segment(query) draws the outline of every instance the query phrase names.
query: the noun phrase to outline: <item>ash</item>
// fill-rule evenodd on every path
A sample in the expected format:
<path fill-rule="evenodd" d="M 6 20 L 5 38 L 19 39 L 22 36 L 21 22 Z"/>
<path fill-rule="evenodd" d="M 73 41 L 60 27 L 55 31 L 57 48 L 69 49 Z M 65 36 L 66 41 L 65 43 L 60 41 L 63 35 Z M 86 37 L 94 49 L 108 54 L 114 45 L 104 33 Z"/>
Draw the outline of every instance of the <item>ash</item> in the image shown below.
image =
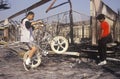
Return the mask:
<path fill-rule="evenodd" d="M 94 62 L 94 60 L 90 60 L 90 59 L 76 57 L 64 55 L 49 55 L 45 57 L 42 58 L 42 62 L 40 66 L 38 68 L 30 70 L 31 71 L 26 71 L 24 70 L 21 58 L 14 53 L 5 49 L 0 49 L 1 50 L 0 55 L 0 79 L 120 79 L 120 63 L 116 62 L 108 62 L 108 64 L 104 66 L 97 66 Z"/>

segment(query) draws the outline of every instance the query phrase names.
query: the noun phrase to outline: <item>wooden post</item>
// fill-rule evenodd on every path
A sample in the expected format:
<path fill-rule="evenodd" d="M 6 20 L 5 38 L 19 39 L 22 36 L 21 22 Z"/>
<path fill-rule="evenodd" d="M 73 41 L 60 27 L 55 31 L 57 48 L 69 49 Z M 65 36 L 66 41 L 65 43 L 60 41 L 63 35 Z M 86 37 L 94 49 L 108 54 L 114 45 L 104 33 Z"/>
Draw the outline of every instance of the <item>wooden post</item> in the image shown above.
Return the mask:
<path fill-rule="evenodd" d="M 83 39 L 85 34 L 84 33 L 84 25 L 82 25 L 82 37 Z"/>
<path fill-rule="evenodd" d="M 91 15 L 90 20 L 91 32 L 92 44 L 96 44 L 96 31 L 95 18 L 96 15 L 94 7 L 96 6 L 92 6 L 95 4 L 93 4 L 93 0 L 90 0 L 90 17 Z"/>
<path fill-rule="evenodd" d="M 69 17 L 70 19 L 70 34 L 71 44 L 74 44 L 73 35 L 73 18 L 72 5 L 71 0 L 68 0 L 70 7 Z"/>
<path fill-rule="evenodd" d="M 96 44 L 97 42 L 97 38 L 98 36 L 97 32 L 98 30 L 96 17 L 98 13 L 101 13 L 100 8 L 101 4 L 101 0 L 90 0 L 90 13 L 91 19 L 90 17 L 91 22 L 90 20 L 91 32 L 92 44 Z"/>

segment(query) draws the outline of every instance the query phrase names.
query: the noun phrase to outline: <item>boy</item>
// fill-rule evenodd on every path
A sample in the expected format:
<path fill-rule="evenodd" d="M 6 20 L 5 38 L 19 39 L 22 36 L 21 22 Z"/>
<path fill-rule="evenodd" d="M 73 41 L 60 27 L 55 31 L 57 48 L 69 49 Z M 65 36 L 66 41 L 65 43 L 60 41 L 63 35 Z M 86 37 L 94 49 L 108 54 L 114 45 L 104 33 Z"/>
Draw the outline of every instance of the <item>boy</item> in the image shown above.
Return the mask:
<path fill-rule="evenodd" d="M 98 50 L 100 58 L 100 63 L 97 64 L 99 65 L 103 65 L 107 64 L 106 59 L 107 56 L 106 55 L 107 47 L 106 46 L 108 39 L 109 41 L 110 32 L 110 28 L 109 24 L 105 21 L 105 15 L 104 14 L 100 14 L 96 17 L 97 19 L 98 21 L 99 19 L 100 25 L 100 33 L 98 43 Z"/>
<path fill-rule="evenodd" d="M 32 12 L 28 12 L 25 18 L 23 19 L 21 23 L 22 23 L 21 26 L 21 42 L 25 43 L 29 48 L 30 50 L 28 57 L 24 63 L 23 64 L 26 70 L 28 70 L 29 67 L 30 69 L 29 65 L 31 64 L 31 59 L 32 57 L 35 53 L 37 49 L 37 47 L 36 47 L 34 42 L 32 41 L 34 41 L 32 32 L 34 29 L 33 25 L 37 23 L 35 22 L 29 22 L 34 19 L 34 13 Z"/>

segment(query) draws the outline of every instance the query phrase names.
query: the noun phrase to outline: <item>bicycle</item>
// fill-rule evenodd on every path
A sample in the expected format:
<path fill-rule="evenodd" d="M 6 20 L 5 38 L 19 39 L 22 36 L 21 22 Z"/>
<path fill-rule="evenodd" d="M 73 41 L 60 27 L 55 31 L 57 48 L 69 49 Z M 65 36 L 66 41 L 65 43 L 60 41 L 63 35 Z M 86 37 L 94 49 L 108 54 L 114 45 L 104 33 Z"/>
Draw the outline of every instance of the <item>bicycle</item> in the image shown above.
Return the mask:
<path fill-rule="evenodd" d="M 65 37 L 61 36 L 53 36 L 46 28 L 45 24 L 40 25 L 39 23 L 38 26 L 39 27 L 35 32 L 36 35 L 34 36 L 38 38 L 35 38 L 36 43 L 38 50 L 37 50 L 35 55 L 33 56 L 32 61 L 31 68 L 35 68 L 39 66 L 41 63 L 41 59 L 43 55 L 47 56 L 45 55 L 49 54 L 49 51 L 46 49 L 51 48 L 51 50 L 57 54 L 61 54 L 67 51 L 68 47 L 68 41 Z M 23 61 L 27 61 L 26 60 L 29 54 L 29 51 L 28 51 L 24 54 Z"/>
<path fill-rule="evenodd" d="M 43 22 L 42 25 L 38 21 L 38 28 L 39 29 L 35 30 L 35 32 L 34 36 L 38 38 L 35 38 L 36 45 L 38 49 L 34 55 L 31 60 L 32 62 L 30 65 L 31 68 L 36 68 L 41 64 L 43 55 L 47 56 L 45 55 L 49 54 L 48 48 L 49 48 L 54 52 L 57 54 L 61 54 L 67 51 L 68 47 L 68 41 L 65 37 L 61 36 L 53 36 L 46 28 L 45 24 Z M 19 50 L 22 50 L 22 54 L 21 52 L 22 55 L 21 58 L 22 56 L 21 60 L 22 58 L 23 62 L 25 62 L 29 54 L 29 50 L 30 50 L 28 46 L 24 44 L 19 41 L 15 41 L 17 42 L 9 42 L 3 46 L 2 47 L 6 48 L 6 47 L 10 49 L 11 51 L 15 52 L 16 55 L 20 55 Z M 25 70 L 27 70 L 26 68 Z"/>

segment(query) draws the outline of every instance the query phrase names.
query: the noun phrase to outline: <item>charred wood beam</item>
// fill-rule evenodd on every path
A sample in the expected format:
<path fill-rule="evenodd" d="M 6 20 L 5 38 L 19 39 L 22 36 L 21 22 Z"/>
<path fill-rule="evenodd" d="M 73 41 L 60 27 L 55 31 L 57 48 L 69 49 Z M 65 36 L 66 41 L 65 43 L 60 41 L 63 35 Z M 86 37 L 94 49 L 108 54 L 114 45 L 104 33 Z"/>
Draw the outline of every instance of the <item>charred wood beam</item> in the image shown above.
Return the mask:
<path fill-rule="evenodd" d="M 46 11 L 46 13 L 51 9 L 54 4 L 55 4 L 56 0 L 54 0 L 51 4 Z"/>
<path fill-rule="evenodd" d="M 60 6 L 67 4 L 69 2 L 66 2 L 62 3 L 53 7 L 49 7 L 46 11 L 46 14 L 49 10 L 54 9 Z"/>
<path fill-rule="evenodd" d="M 25 9 L 14 14 L 9 17 L 8 19 L 11 19 L 21 14 L 27 12 L 25 11 L 29 11 L 44 4 L 52 0 L 43 0 L 41 1 L 40 1 Z"/>
<path fill-rule="evenodd" d="M 40 0 L 42 1 L 38 2 L 27 8 L 28 11 L 40 6 L 52 0 Z"/>
<path fill-rule="evenodd" d="M 58 5 L 51 8 L 52 9 L 56 8 L 63 5 L 68 3 L 69 2 L 65 2 L 63 3 L 62 3 Z"/>

